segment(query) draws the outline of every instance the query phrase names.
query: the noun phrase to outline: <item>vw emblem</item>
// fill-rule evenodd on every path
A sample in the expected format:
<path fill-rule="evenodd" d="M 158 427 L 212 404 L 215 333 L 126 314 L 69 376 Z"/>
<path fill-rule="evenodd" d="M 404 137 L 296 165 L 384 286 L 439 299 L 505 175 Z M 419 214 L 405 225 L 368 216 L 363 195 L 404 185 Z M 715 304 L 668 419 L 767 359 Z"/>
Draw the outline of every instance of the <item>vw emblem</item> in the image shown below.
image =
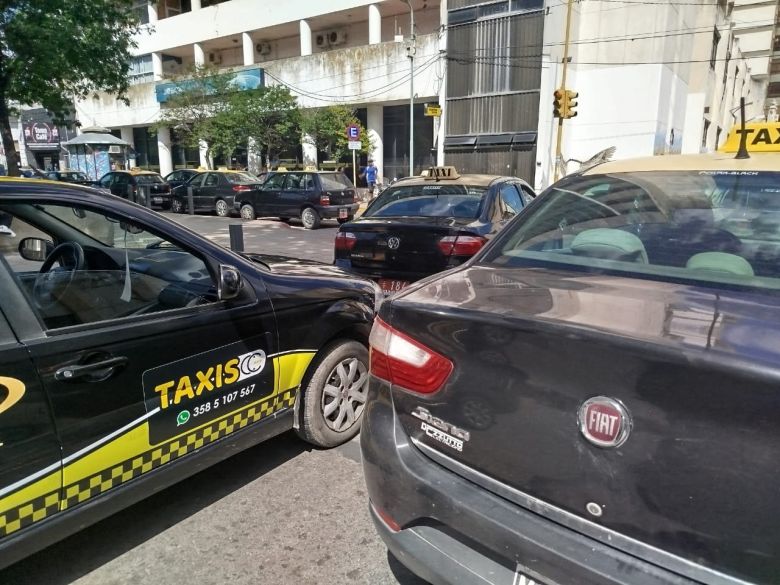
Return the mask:
<path fill-rule="evenodd" d="M 578 416 L 580 431 L 585 438 L 594 445 L 605 448 L 612 447 L 618 447 L 626 441 L 631 431 L 632 423 L 629 413 L 622 403 L 614 399 L 603 396 L 597 396 L 586 400 L 580 407 Z"/>
<path fill-rule="evenodd" d="M 390 237 L 387 242 L 388 248 L 394 250 L 399 248 L 400 244 L 400 238 L 396 237 Z"/>

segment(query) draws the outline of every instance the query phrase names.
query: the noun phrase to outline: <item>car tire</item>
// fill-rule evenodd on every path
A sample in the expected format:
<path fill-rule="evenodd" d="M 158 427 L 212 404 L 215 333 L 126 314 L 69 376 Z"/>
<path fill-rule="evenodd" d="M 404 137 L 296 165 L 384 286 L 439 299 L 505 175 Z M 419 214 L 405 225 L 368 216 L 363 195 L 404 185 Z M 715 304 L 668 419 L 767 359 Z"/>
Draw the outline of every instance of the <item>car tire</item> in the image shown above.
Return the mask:
<path fill-rule="evenodd" d="M 215 204 L 215 212 L 218 217 L 225 217 L 229 216 L 230 211 L 229 207 L 227 203 L 224 199 L 218 199 Z"/>
<path fill-rule="evenodd" d="M 240 215 L 242 219 L 247 220 L 252 220 L 256 219 L 256 213 L 254 207 L 250 204 L 243 204 L 240 208 Z"/>
<path fill-rule="evenodd" d="M 172 212 L 180 214 L 183 214 L 185 211 L 185 207 L 183 203 L 180 199 L 173 199 L 171 203 L 171 208 Z"/>
<path fill-rule="evenodd" d="M 304 229 L 317 229 L 320 225 L 321 219 L 318 213 L 313 207 L 307 207 L 302 210 L 301 215 L 301 219 Z"/>
<path fill-rule="evenodd" d="M 341 339 L 330 343 L 320 351 L 313 365 L 314 369 L 301 395 L 299 436 L 304 440 L 314 445 L 325 448 L 334 447 L 349 441 L 359 432 L 368 391 L 368 377 L 369 359 L 367 347 L 356 340 Z"/>
<path fill-rule="evenodd" d="M 338 218 L 337 220 L 340 225 L 354 220 L 354 216 L 349 216 L 346 218 Z"/>

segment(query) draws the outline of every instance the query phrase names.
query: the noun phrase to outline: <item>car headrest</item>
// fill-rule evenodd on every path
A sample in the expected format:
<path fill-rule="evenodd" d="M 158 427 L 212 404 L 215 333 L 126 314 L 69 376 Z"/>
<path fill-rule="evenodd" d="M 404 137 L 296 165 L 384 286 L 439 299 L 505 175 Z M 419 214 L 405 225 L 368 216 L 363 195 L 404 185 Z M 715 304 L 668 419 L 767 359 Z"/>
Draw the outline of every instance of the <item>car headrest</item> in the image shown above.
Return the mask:
<path fill-rule="evenodd" d="M 611 260 L 648 264 L 647 253 L 640 239 L 634 234 L 620 230 L 607 228 L 597 228 L 583 231 L 576 235 L 571 245 L 571 250 L 574 255 Z"/>
<path fill-rule="evenodd" d="M 754 276 L 754 270 L 747 260 L 737 255 L 721 252 L 705 252 L 696 254 L 689 259 L 686 264 L 686 268 L 698 271 L 750 277 Z"/>

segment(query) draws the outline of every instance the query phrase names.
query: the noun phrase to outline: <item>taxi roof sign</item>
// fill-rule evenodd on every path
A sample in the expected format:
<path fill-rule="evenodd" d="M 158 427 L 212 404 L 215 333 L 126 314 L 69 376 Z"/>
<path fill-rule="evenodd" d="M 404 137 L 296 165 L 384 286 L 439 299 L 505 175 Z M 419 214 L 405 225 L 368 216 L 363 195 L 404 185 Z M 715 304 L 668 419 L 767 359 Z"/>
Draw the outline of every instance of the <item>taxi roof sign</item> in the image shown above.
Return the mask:
<path fill-rule="evenodd" d="M 440 180 L 444 179 L 449 180 L 454 180 L 460 178 L 459 174 L 454 166 L 443 166 L 439 167 L 429 167 L 427 175 L 424 175 L 427 180 Z"/>
<path fill-rule="evenodd" d="M 745 125 L 745 132 L 747 136 L 747 150 L 751 153 L 758 153 L 762 152 L 769 153 L 780 153 L 780 123 L 776 122 L 762 122 L 760 123 L 750 123 Z M 718 152 L 727 153 L 737 153 L 739 149 L 741 130 L 738 126 L 734 126 L 722 146 L 718 148 Z"/>

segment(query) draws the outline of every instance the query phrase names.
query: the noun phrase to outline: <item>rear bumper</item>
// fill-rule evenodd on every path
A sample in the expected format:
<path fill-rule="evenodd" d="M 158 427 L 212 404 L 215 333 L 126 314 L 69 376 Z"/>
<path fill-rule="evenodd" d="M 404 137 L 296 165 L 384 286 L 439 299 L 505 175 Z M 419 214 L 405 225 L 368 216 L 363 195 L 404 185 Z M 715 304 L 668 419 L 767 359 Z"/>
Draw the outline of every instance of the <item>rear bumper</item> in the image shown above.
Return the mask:
<path fill-rule="evenodd" d="M 652 585 L 734 584 L 742 582 L 681 559 L 675 564 L 686 567 L 684 571 L 672 571 L 657 563 L 625 553 L 605 543 L 608 539 L 592 538 L 505 499 L 435 462 L 420 451 L 411 441 L 395 417 L 388 384 L 372 378 L 361 434 L 361 444 L 366 482 L 376 528 L 389 549 L 405 566 L 432 584 L 465 583 L 495 584 L 536 583 L 543 585 Z M 394 531 L 378 512 L 401 526 Z M 647 546 L 659 556 L 664 554 Z"/>
<path fill-rule="evenodd" d="M 380 279 L 387 279 L 407 281 L 411 283 L 431 275 L 433 273 L 409 272 L 373 269 L 368 269 L 360 267 L 355 267 L 350 259 L 336 258 L 334 264 L 340 268 L 362 277 L 377 281 Z"/>
<path fill-rule="evenodd" d="M 334 204 L 326 206 L 314 206 L 321 218 L 330 219 L 338 218 L 340 209 L 348 208 L 348 215 L 350 218 L 355 216 L 359 208 L 359 203 L 340 205 L 334 203 Z"/>

